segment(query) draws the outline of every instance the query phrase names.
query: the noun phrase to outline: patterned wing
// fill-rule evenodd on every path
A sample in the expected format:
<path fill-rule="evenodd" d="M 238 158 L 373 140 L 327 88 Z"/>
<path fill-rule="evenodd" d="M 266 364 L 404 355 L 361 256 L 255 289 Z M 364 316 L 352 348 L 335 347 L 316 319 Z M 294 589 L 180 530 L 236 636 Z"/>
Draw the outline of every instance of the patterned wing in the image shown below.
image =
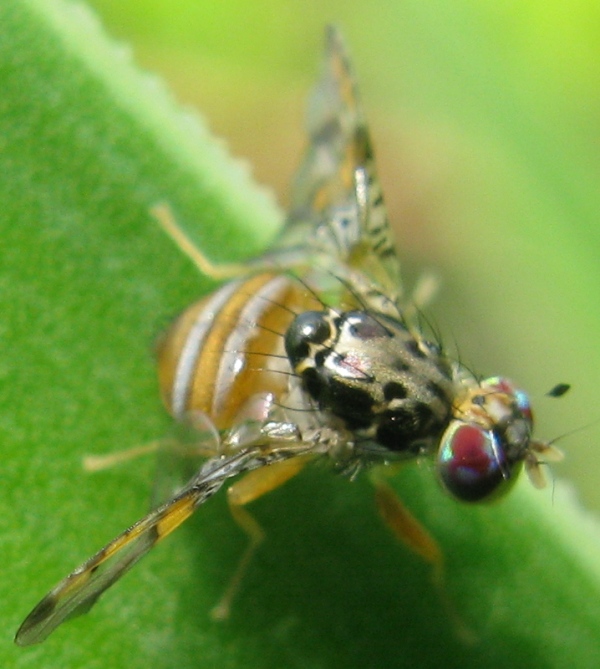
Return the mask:
<path fill-rule="evenodd" d="M 311 99 L 308 116 L 309 146 L 293 184 L 290 212 L 279 246 L 306 245 L 309 238 L 309 247 L 336 259 L 338 263 L 359 270 L 392 298 L 399 292 L 399 265 L 394 249 L 380 186 L 376 173 L 369 136 L 357 94 L 355 80 L 340 33 L 330 26 L 327 31 L 326 51 L 323 72 Z"/>
<path fill-rule="evenodd" d="M 199 472 L 179 494 L 134 524 L 76 569 L 47 594 L 31 612 L 20 627 L 15 638 L 16 643 L 23 646 L 43 642 L 63 621 L 87 612 L 102 594 L 107 589 L 127 572 L 149 551 L 193 514 L 200 504 L 216 492 L 228 478 L 237 474 L 269 463 L 260 454 L 260 449 L 245 449 L 231 456 L 210 459 Z"/>

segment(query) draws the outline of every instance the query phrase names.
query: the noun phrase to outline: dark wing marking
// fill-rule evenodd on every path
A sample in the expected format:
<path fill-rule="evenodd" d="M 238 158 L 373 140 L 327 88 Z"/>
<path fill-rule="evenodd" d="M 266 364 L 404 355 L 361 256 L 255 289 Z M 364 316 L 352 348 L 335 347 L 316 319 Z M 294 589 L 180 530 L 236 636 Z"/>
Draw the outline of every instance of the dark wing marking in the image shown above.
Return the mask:
<path fill-rule="evenodd" d="M 127 572 L 149 551 L 193 514 L 200 505 L 220 488 L 227 479 L 240 473 L 295 455 L 294 451 L 287 452 L 275 451 L 262 456 L 260 448 L 256 447 L 230 455 L 210 459 L 179 494 L 147 515 L 117 537 L 76 569 L 45 596 L 26 618 L 16 634 L 15 641 L 18 645 L 24 646 L 41 642 L 65 620 L 86 613 L 103 593 L 107 589 Z"/>
<path fill-rule="evenodd" d="M 340 263 L 360 270 L 392 297 L 399 289 L 399 266 L 393 245 L 380 185 L 376 174 L 369 135 L 357 94 L 354 75 L 340 33 L 330 26 L 327 31 L 326 49 L 323 72 L 310 101 L 308 117 L 309 145 L 293 185 L 290 212 L 280 242 L 280 246 L 307 245 L 334 257 Z"/>

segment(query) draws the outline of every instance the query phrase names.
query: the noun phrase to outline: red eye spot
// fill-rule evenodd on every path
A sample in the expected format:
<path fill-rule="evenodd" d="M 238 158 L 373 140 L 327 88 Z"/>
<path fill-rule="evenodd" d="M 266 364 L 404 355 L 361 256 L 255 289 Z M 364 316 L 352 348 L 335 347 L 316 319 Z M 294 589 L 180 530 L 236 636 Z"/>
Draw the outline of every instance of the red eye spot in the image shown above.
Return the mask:
<path fill-rule="evenodd" d="M 437 463 L 438 473 L 445 488 L 458 499 L 471 502 L 480 501 L 499 491 L 505 482 L 513 477 L 501 444 L 494 433 L 477 426 L 454 421 L 447 429 L 441 440 Z"/>

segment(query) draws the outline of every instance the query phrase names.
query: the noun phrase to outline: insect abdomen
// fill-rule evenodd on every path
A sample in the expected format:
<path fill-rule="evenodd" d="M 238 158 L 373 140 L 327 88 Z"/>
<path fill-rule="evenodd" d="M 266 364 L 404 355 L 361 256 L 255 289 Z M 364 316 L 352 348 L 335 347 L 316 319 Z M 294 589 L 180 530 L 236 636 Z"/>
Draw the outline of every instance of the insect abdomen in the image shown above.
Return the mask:
<path fill-rule="evenodd" d="M 240 414 L 252 399 L 261 393 L 278 398 L 287 390 L 290 367 L 283 347 L 282 336 L 293 319 L 295 311 L 305 308 L 306 301 L 312 299 L 301 287 L 286 276 L 263 273 L 226 284 L 208 297 L 192 305 L 175 321 L 159 346 L 158 358 L 159 378 L 163 400 L 170 413 L 179 419 L 189 412 L 202 412 L 208 415 L 218 429 L 226 429 L 240 419 Z"/>

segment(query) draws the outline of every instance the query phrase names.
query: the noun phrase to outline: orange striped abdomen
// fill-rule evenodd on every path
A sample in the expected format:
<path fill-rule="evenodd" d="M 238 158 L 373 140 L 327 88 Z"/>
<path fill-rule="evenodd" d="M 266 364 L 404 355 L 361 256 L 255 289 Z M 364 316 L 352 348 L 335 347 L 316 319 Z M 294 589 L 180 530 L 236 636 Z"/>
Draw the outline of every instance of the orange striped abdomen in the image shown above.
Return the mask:
<path fill-rule="evenodd" d="M 218 429 L 225 429 L 235 424 L 250 401 L 258 395 L 272 394 L 276 401 L 287 391 L 291 369 L 283 347 L 283 336 L 297 312 L 321 307 L 301 284 L 286 276 L 264 273 L 226 284 L 214 293 L 189 307 L 173 324 L 161 343 L 158 358 L 159 377 L 163 400 L 169 412 L 178 419 L 190 412 L 202 412 L 209 416 Z"/>

